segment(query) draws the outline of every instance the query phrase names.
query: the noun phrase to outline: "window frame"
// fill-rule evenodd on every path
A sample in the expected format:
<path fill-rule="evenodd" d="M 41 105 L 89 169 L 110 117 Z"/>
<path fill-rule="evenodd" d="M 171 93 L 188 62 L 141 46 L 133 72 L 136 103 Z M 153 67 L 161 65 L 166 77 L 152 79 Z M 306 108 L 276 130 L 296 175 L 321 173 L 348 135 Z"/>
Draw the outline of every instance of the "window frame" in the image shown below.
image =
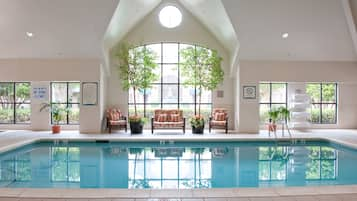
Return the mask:
<path fill-rule="evenodd" d="M 197 89 L 194 89 L 194 100 L 192 103 L 186 102 L 180 102 L 180 90 L 181 86 L 184 86 L 180 79 L 180 55 L 181 45 L 185 46 L 186 45 L 192 46 L 195 48 L 200 47 L 209 49 L 209 48 L 194 44 L 190 44 L 177 42 L 161 42 L 159 43 L 150 43 L 140 46 L 133 47 L 135 48 L 145 47 L 152 45 L 160 45 L 160 55 L 159 62 L 156 62 L 160 69 L 160 77 L 158 81 L 150 84 L 153 86 L 159 86 L 160 90 L 160 102 L 147 102 L 147 97 L 145 96 L 146 90 L 143 91 L 144 97 L 143 103 L 136 103 L 137 106 L 143 106 L 143 112 L 144 116 L 149 118 L 152 116 L 148 116 L 147 107 L 149 105 L 160 105 L 159 109 L 163 109 L 167 106 L 173 105 L 177 106 L 174 108 L 180 109 L 180 105 L 190 105 L 194 107 L 194 114 L 196 115 L 198 111 Z M 164 62 L 164 44 L 176 44 L 177 46 L 178 55 L 177 63 L 172 63 Z M 164 86 L 171 86 L 177 86 L 177 102 L 173 103 L 167 103 L 163 102 L 163 96 Z M 177 75 L 178 77 L 177 82 L 164 82 L 163 78 L 164 66 L 168 66 L 171 65 L 176 65 L 178 70 L 177 71 Z M 202 102 L 200 106 L 210 106 L 210 115 L 212 112 L 212 107 L 213 105 L 212 100 L 213 95 L 211 90 L 211 96 L 210 94 L 211 102 Z M 134 106 L 134 102 L 130 102 L 130 93 L 128 96 L 128 107 Z M 128 109 L 128 115 L 130 115 L 130 109 Z"/>
<path fill-rule="evenodd" d="M 30 125 L 31 123 L 31 82 L 27 81 L 17 81 L 15 82 L 0 82 L 0 84 L 11 84 L 12 86 L 11 85 L 13 92 L 12 99 L 13 97 L 13 102 L 5 102 L 8 104 L 12 106 L 13 106 L 12 117 L 12 121 L 10 122 L 4 123 L 6 122 L 0 122 L 0 125 Z M 18 102 L 16 100 L 16 85 L 18 84 L 29 84 L 30 89 L 29 94 L 29 102 L 22 102 L 24 103 Z M 16 105 L 18 104 L 29 105 L 30 107 L 30 119 L 28 123 L 24 122 L 20 122 L 19 124 L 16 120 L 17 118 Z"/>
<path fill-rule="evenodd" d="M 285 105 L 285 107 L 288 107 L 288 83 L 286 82 L 259 82 L 259 94 L 260 92 L 260 88 L 261 84 L 267 84 L 269 87 L 269 101 L 267 102 L 261 102 L 261 99 L 259 95 L 259 117 L 260 115 L 260 111 L 261 105 L 267 105 L 269 106 L 269 110 L 271 110 L 273 105 Z M 272 86 L 275 84 L 284 84 L 285 86 L 285 98 L 286 102 L 273 102 L 272 99 Z M 262 122 L 260 119 L 260 124 L 263 124 L 267 122 Z"/>
<path fill-rule="evenodd" d="M 55 82 L 50 82 L 50 101 L 51 109 L 53 105 L 66 105 L 67 108 L 69 108 L 69 105 L 78 105 L 78 108 L 80 112 L 80 98 L 78 102 L 69 102 L 69 85 L 73 83 L 79 84 L 80 88 L 79 96 L 81 96 L 81 82 L 79 81 L 53 81 Z M 66 84 L 66 102 L 53 102 L 53 84 Z M 59 123 L 59 125 L 78 125 L 80 124 L 79 120 L 78 123 L 70 123 L 69 116 L 69 111 L 67 111 L 66 114 L 66 118 L 65 123 Z M 53 125 L 53 116 L 51 111 L 51 125 Z"/>
<path fill-rule="evenodd" d="M 317 161 L 319 165 L 319 177 L 317 178 L 306 178 L 307 173 L 306 175 L 305 173 L 305 180 L 309 181 L 313 181 L 330 180 L 336 180 L 338 176 L 337 166 L 338 164 L 338 151 L 334 150 L 334 157 L 332 158 L 325 158 L 321 156 L 323 146 L 318 146 L 319 148 L 319 156 L 316 158 L 310 158 L 310 161 L 305 164 L 309 164 L 309 162 Z M 322 175 L 323 171 L 322 166 L 322 162 L 324 161 L 329 161 L 329 162 L 333 161 L 334 165 L 334 177 L 332 178 L 323 178 Z M 306 172 L 308 170 L 307 168 Z"/>
<path fill-rule="evenodd" d="M 76 160 L 71 160 L 70 157 L 70 149 L 73 148 L 77 148 L 80 150 L 78 147 L 62 146 L 52 146 L 51 148 L 50 146 L 51 167 L 50 172 L 51 174 L 50 181 L 54 183 L 80 183 L 80 179 L 79 177 L 79 181 L 71 180 L 69 178 L 70 172 L 71 172 L 69 167 L 71 163 L 72 164 L 78 163 L 80 167 L 80 159 Z M 55 170 L 54 172 L 55 163 L 57 162 L 61 162 L 66 164 L 66 173 L 65 171 L 66 179 L 64 180 L 54 180 L 53 177 Z M 54 152 L 56 148 L 65 148 L 66 150 L 65 156 L 66 155 L 64 160 L 55 160 L 54 157 Z"/>
<path fill-rule="evenodd" d="M 307 85 L 310 84 L 314 84 L 319 85 L 319 92 L 320 98 L 319 102 L 314 102 L 316 103 L 311 102 L 310 105 L 310 110 L 313 105 L 318 105 L 319 107 L 319 122 L 314 122 L 310 121 L 310 123 L 317 125 L 327 125 L 331 124 L 332 125 L 337 124 L 338 112 L 338 83 L 336 82 L 320 82 L 316 83 L 310 82 L 312 83 L 307 83 Z M 327 85 L 325 84 L 334 84 L 335 88 L 335 102 L 331 103 L 325 102 L 323 100 L 323 85 Z M 323 122 L 322 119 L 323 115 L 323 111 L 322 106 L 324 105 L 334 105 L 335 107 L 335 115 L 334 122 L 330 123 L 331 122 Z"/>

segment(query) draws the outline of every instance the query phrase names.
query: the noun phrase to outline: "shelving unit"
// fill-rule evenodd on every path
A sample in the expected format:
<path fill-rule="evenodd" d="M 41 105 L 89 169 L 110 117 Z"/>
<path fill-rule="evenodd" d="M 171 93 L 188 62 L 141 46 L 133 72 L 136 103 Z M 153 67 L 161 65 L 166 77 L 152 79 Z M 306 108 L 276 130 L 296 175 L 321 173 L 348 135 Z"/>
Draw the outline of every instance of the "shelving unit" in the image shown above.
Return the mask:
<path fill-rule="evenodd" d="M 310 109 L 310 98 L 308 94 L 304 93 L 300 89 L 296 89 L 292 99 L 291 102 L 290 113 L 291 111 L 291 118 L 289 123 L 289 127 L 293 129 L 306 129 L 310 127 L 311 123 L 309 122 L 310 116 L 309 107 Z"/>

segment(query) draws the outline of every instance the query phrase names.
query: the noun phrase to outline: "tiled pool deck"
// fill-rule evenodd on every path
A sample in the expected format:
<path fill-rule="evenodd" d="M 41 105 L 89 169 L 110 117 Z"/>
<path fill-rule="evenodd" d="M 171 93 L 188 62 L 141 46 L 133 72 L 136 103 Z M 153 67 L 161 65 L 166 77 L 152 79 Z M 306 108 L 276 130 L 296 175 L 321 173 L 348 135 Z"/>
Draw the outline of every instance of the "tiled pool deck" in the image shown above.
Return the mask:
<path fill-rule="evenodd" d="M 104 201 L 192 201 L 321 201 L 357 201 L 357 185 L 349 185 L 347 186 L 302 187 L 255 188 L 209 189 L 175 190 L 154 190 L 100 189 L 51 189 L 9 188 L 0 188 L 0 201 L 4 200 L 38 201 L 45 200 L 62 201 L 66 200 L 71 201 L 97 200 Z M 0 132 L 0 151 L 4 151 L 39 140 L 53 139 L 70 140 L 89 140 L 104 139 L 124 141 L 171 140 L 177 141 L 182 140 L 196 141 L 209 140 L 215 141 L 218 140 L 222 141 L 243 140 L 274 140 L 273 134 L 270 138 L 267 133 L 263 132 L 259 134 L 236 134 L 232 132 L 229 134 L 217 133 L 213 134 L 195 135 L 190 134 L 180 135 L 168 132 L 157 133 L 153 135 L 148 131 L 141 135 L 132 135 L 121 132 L 110 134 L 80 134 L 74 131 L 65 131 L 60 134 L 54 135 L 49 132 L 11 131 L 5 132 Z M 355 148 L 357 148 L 357 130 L 343 130 L 332 129 L 328 130 L 315 130 L 307 132 L 300 132 L 292 131 L 292 137 L 299 139 L 326 139 Z M 283 137 L 278 132 L 278 138 L 290 139 L 287 136 Z"/>

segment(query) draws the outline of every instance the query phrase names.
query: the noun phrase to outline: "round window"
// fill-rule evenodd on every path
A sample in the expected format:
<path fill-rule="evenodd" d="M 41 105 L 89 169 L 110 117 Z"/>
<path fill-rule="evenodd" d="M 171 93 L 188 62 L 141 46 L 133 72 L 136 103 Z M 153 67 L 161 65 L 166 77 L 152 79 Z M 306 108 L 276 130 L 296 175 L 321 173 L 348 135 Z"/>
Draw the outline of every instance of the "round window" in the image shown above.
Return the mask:
<path fill-rule="evenodd" d="M 182 20 L 182 15 L 180 11 L 177 7 L 171 6 L 167 6 L 163 8 L 162 9 L 159 14 L 159 19 L 162 26 L 169 28 L 173 28 L 179 26 Z"/>

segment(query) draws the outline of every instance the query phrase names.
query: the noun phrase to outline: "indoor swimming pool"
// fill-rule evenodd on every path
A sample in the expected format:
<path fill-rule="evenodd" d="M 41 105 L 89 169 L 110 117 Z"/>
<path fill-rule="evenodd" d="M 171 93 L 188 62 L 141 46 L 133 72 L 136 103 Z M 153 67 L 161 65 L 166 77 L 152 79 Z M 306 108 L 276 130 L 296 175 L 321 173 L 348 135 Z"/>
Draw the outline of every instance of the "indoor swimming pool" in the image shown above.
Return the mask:
<path fill-rule="evenodd" d="M 31 144 L 0 154 L 0 187 L 40 188 L 120 188 L 125 189 L 142 188 L 165 189 L 216 188 L 251 187 L 337 185 L 357 184 L 357 175 L 354 170 L 357 165 L 357 151 L 343 146 L 325 141 L 290 141 L 268 142 L 250 141 L 228 142 L 175 142 L 171 141 L 151 142 L 114 142 L 104 140 L 93 142 L 43 141 Z"/>

